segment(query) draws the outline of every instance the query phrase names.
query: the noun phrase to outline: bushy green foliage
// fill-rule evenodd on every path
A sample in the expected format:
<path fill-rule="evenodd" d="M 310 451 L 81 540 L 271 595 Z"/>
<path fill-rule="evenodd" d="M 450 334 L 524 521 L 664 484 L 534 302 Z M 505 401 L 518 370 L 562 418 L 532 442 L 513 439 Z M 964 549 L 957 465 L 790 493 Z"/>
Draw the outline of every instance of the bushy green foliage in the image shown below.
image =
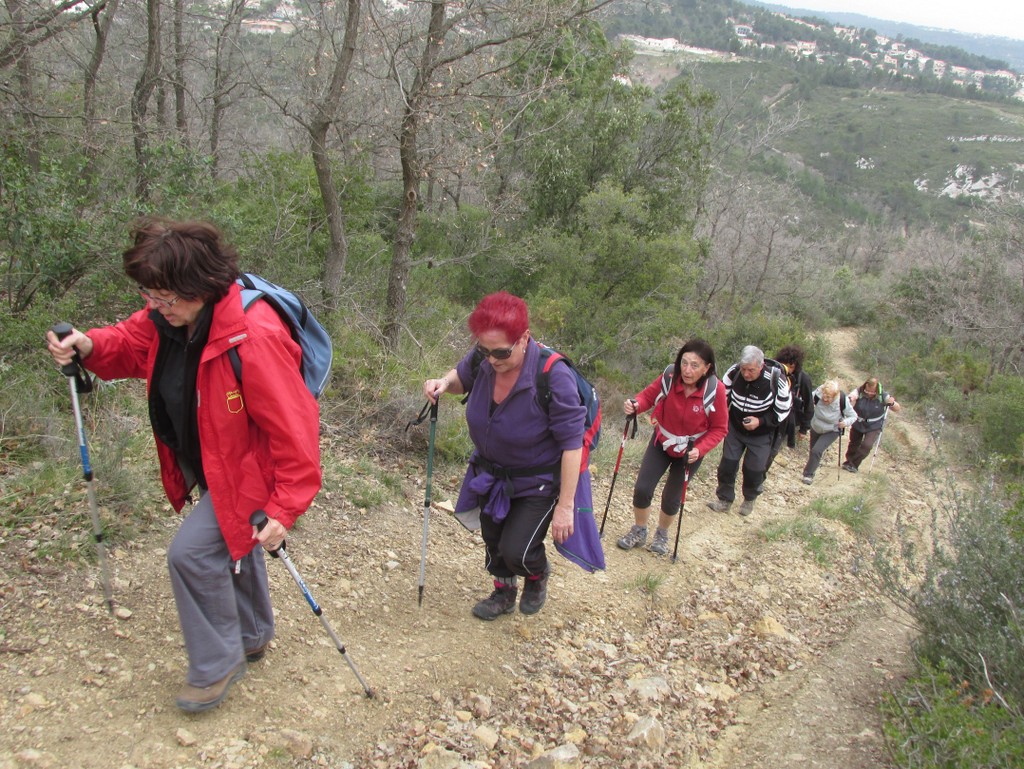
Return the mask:
<path fill-rule="evenodd" d="M 975 410 L 984 448 L 987 452 L 994 453 L 1003 457 L 1014 465 L 1017 473 L 1024 472 L 1024 381 L 1019 377 L 1001 375 L 993 378 L 986 391 L 977 398 Z"/>
<path fill-rule="evenodd" d="M 1024 766 L 1024 718 L 1019 710 L 1007 708 L 995 698 L 991 689 L 960 679 L 944 665 L 926 663 L 916 677 L 901 691 L 888 699 L 883 707 L 887 720 L 884 732 L 896 765 L 908 769 L 999 769 Z"/>
<path fill-rule="evenodd" d="M 880 553 L 877 564 L 885 592 L 905 606 L 921 632 L 916 646 L 921 657 L 934 665 L 947 664 L 953 675 L 968 680 L 976 688 L 992 687 L 1010 702 L 1024 703 L 1024 632 L 1020 610 L 1024 605 L 1024 572 L 1019 568 L 1024 559 L 1024 541 L 1007 535 L 1008 504 L 996 486 L 989 484 L 971 495 L 953 486 L 944 497 L 942 515 L 931 528 L 946 535 L 934 538 L 927 550 L 904 547 L 898 561 L 888 552 Z M 905 543 L 914 541 L 908 534 Z"/>
<path fill-rule="evenodd" d="M 582 365 L 628 345 L 661 340 L 675 329 L 659 327 L 658 304 L 679 307 L 696 280 L 692 267 L 696 255 L 694 242 L 685 232 L 653 234 L 647 196 L 640 192 L 626 192 L 618 185 L 606 181 L 581 201 L 580 226 L 573 232 L 546 230 L 531 241 L 532 261 L 538 264 L 537 288 L 529 297 L 535 330 L 554 344 L 572 351 Z"/>

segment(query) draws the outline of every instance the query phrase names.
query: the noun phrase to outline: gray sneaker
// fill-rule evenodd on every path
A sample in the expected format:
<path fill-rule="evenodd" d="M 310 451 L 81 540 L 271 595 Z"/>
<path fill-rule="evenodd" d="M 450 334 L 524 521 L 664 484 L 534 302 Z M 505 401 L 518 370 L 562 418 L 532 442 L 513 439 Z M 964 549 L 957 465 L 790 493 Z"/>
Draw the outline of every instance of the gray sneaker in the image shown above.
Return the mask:
<path fill-rule="evenodd" d="M 708 502 L 707 505 L 710 509 L 716 512 L 723 513 L 729 512 L 733 503 L 731 502 L 719 499 L 714 500 L 716 501 Z"/>
<path fill-rule="evenodd" d="M 489 597 L 478 602 L 472 609 L 474 616 L 486 621 L 491 621 L 502 615 L 514 612 L 518 590 L 515 586 L 495 586 L 494 590 Z"/>
<path fill-rule="evenodd" d="M 811 485 L 813 482 L 813 476 L 806 475 L 802 477 L 802 482 L 807 485 Z"/>
<path fill-rule="evenodd" d="M 739 515 L 746 517 L 750 515 L 753 511 L 755 503 L 755 500 L 750 500 L 744 499 L 740 506 L 739 511 Z"/>
<path fill-rule="evenodd" d="M 658 555 L 664 555 L 669 552 L 668 537 L 668 529 L 657 528 L 652 542 L 649 548 L 650 551 Z"/>
<path fill-rule="evenodd" d="M 642 546 L 646 543 L 648 531 L 647 527 L 634 524 L 626 535 L 617 540 L 617 544 L 619 548 L 626 550 Z"/>

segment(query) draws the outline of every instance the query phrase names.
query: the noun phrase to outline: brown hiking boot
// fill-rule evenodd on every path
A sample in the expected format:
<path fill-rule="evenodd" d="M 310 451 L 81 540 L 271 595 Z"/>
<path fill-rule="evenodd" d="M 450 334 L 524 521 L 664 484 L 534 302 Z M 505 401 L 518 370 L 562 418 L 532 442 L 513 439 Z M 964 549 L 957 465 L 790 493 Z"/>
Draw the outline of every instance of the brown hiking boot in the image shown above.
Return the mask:
<path fill-rule="evenodd" d="M 753 511 L 755 503 L 755 500 L 750 500 L 744 499 L 740 506 L 739 511 L 739 515 L 746 517 L 750 515 Z"/>
<path fill-rule="evenodd" d="M 518 591 L 515 586 L 507 586 L 495 584 L 495 588 L 489 597 L 478 602 L 472 609 L 473 615 L 485 621 L 491 621 L 502 615 L 514 612 Z"/>
<path fill-rule="evenodd" d="M 732 502 L 719 499 L 707 503 L 708 508 L 716 512 L 725 513 L 731 510 Z"/>
<path fill-rule="evenodd" d="M 246 663 L 243 659 L 224 678 L 207 687 L 198 687 L 188 684 L 183 687 L 177 696 L 176 703 L 181 710 L 192 713 L 202 712 L 216 707 L 225 698 L 232 683 L 242 678 L 246 672 Z"/>
<path fill-rule="evenodd" d="M 244 653 L 248 663 L 256 663 L 263 659 L 269 646 L 269 642 L 268 642 L 251 649 L 246 649 Z"/>

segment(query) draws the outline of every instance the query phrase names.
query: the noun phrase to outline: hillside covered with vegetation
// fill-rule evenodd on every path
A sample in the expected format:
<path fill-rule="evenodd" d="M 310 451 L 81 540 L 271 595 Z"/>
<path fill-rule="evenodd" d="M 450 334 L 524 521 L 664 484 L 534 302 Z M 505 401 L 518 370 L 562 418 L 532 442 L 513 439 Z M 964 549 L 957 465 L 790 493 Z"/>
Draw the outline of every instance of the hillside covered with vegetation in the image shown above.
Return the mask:
<path fill-rule="evenodd" d="M 425 4 L 355 0 L 333 3 L 49 2 L 7 3 L 1 28 L 0 265 L 3 388 L 0 392 L 0 477 L 5 508 L 2 547 L 21 551 L 44 516 L 63 544 L 31 556 L 66 563 L 88 558 L 81 518 L 54 516 L 49 490 L 72 486 L 78 475 L 73 448 L 61 439 L 67 387 L 43 355 L 42 335 L 58 319 L 84 328 L 122 318 L 141 303 L 120 269 L 129 222 L 146 214 L 210 219 L 225 229 L 248 269 L 300 291 L 335 337 L 335 377 L 320 403 L 331 440 L 368 459 L 394 445 L 424 378 L 436 375 L 470 344 L 464 318 L 482 294 L 504 288 L 528 299 L 534 336 L 569 353 L 615 405 L 694 334 L 710 339 L 724 364 L 745 345 L 803 344 L 816 382 L 833 369 L 821 332 L 842 325 L 862 328 L 858 361 L 956 442 L 958 458 L 978 473 L 962 481 L 987 490 L 977 507 L 991 524 L 960 530 L 1010 540 L 993 563 L 983 630 L 928 621 L 958 587 L 945 577 L 988 580 L 980 563 L 965 556 L 971 540 L 953 538 L 922 591 L 904 596 L 921 612 L 923 675 L 950 719 L 1008 732 L 1021 728 L 1020 608 L 1024 591 L 1014 553 L 1022 538 L 1024 451 L 1024 224 L 1018 180 L 1024 109 L 1004 94 L 919 88 L 904 77 L 884 78 L 774 53 L 696 65 L 687 58 L 650 57 L 613 42 L 619 32 L 674 38 L 743 54 L 732 19 L 749 12 L 738 4 L 679 1 L 666 12 L 549 0 Z M 119 384 L 98 393 L 91 439 L 110 447 L 103 460 L 113 541 L 125 541 L 159 515 L 138 491 L 149 438 L 123 428 L 141 408 L 138 388 Z M 935 711 L 908 696 L 893 727 L 928 736 Z M 448 460 L 465 454 L 466 435 L 451 433 L 438 448 Z M 1001 660 L 994 679 L 967 650 Z M 665 83 L 648 87 L 651 67 L 671 70 Z M 971 750 L 951 737 L 941 750 Z"/>

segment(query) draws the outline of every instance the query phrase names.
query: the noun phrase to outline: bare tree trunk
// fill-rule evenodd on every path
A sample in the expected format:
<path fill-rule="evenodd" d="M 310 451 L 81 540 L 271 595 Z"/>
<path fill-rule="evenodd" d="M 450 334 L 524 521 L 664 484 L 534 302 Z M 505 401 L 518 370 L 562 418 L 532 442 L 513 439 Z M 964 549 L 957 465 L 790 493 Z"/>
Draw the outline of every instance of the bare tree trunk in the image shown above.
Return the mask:
<path fill-rule="evenodd" d="M 397 351 L 401 328 L 404 322 L 407 296 L 407 283 L 412 264 L 411 251 L 416 231 L 421 171 L 417 141 L 418 137 L 420 103 L 430 82 L 442 45 L 447 5 L 446 0 L 432 0 L 429 24 L 420 64 L 410 91 L 405 96 L 405 108 L 399 138 L 399 149 L 403 182 L 403 194 L 397 225 L 388 282 L 383 331 L 385 346 L 391 353 Z"/>
<path fill-rule="evenodd" d="M 237 84 L 234 80 L 233 58 L 237 48 L 237 43 L 240 35 L 242 15 L 246 9 L 248 0 L 232 0 L 227 16 L 217 36 L 210 127 L 211 176 L 215 179 L 219 178 L 220 166 L 220 140 L 221 128 L 226 111 L 231 104 L 230 94 Z"/>
<path fill-rule="evenodd" d="M 17 102 L 17 113 L 24 131 L 25 160 L 31 169 L 38 170 L 40 166 L 41 155 L 38 132 L 34 111 L 33 69 L 29 46 L 26 40 L 28 26 L 21 0 L 5 0 L 11 23 L 13 43 L 12 48 L 13 52 L 12 57 L 16 64 Z"/>
<path fill-rule="evenodd" d="M 173 82 L 175 113 L 175 126 L 180 141 L 187 146 L 189 142 L 189 138 L 186 108 L 185 75 L 186 51 L 183 32 L 184 24 L 184 11 L 187 0 L 174 0 L 173 31 L 174 59 L 174 71 Z"/>
<path fill-rule="evenodd" d="M 83 96 L 83 147 L 86 158 L 84 173 L 87 183 L 91 185 L 93 181 L 95 159 L 98 151 L 95 138 L 96 122 L 96 100 L 95 96 L 98 73 L 104 57 L 110 28 L 119 6 L 119 0 L 108 0 L 106 6 L 94 9 L 91 16 L 95 39 L 91 56 L 84 73 Z"/>
<path fill-rule="evenodd" d="M 333 72 L 330 86 L 324 99 L 316 105 L 314 117 L 309 129 L 312 157 L 327 221 L 330 240 L 329 249 L 324 261 L 323 276 L 324 299 L 333 310 L 335 306 L 345 273 L 348 251 L 344 212 L 334 180 L 330 159 L 327 149 L 327 135 L 331 125 L 336 119 L 355 52 L 360 20 L 361 8 L 360 0 L 348 0 L 348 9 L 341 53 Z"/>
<path fill-rule="evenodd" d="M 149 139 L 145 123 L 149 101 L 159 76 L 160 60 L 160 0 L 147 0 L 147 49 L 144 67 L 136 84 L 131 102 L 131 114 L 133 133 L 133 141 L 137 163 L 136 174 L 136 196 L 141 201 L 149 201 L 149 170 L 148 165 Z"/>

